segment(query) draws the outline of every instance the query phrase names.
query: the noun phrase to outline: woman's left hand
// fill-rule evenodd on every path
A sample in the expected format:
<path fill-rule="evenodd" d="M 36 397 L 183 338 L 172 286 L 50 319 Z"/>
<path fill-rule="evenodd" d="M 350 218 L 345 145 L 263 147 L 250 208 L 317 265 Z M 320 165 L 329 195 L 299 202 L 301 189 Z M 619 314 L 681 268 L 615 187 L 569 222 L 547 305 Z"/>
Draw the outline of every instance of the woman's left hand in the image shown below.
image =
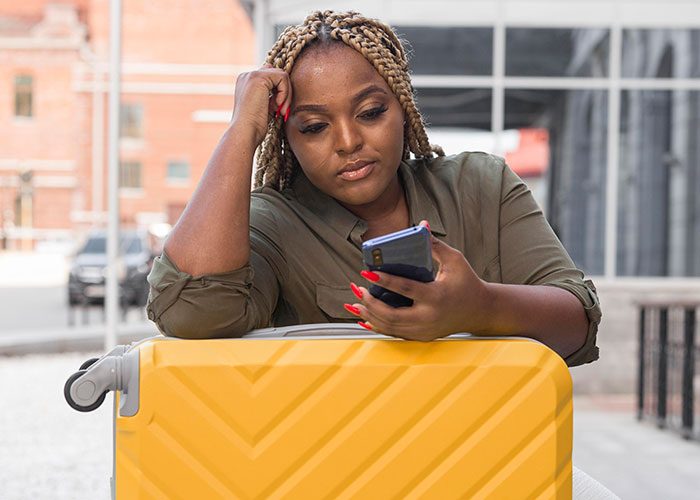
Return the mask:
<path fill-rule="evenodd" d="M 363 271 L 362 275 L 372 283 L 410 298 L 414 301 L 413 306 L 395 308 L 372 296 L 366 287 L 358 287 L 362 295 L 362 302 L 353 305 L 367 326 L 377 333 L 403 338 L 408 340 L 429 341 L 455 333 L 464 332 L 476 333 L 488 329 L 490 299 L 488 284 L 479 278 L 463 254 L 431 235 L 432 256 L 439 266 L 439 270 L 433 282 L 425 283 L 381 272 L 374 273 Z"/>

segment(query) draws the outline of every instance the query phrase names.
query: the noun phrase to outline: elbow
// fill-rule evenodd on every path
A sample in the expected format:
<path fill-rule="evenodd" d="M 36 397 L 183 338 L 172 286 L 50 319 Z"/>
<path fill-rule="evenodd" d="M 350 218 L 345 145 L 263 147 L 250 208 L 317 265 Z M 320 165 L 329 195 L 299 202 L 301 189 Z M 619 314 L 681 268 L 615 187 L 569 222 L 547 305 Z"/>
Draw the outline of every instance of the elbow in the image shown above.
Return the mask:
<path fill-rule="evenodd" d="M 251 319 L 245 299 L 241 298 L 239 307 L 222 308 L 208 307 L 204 304 L 195 305 L 182 300 L 178 300 L 159 316 L 152 314 L 152 309 L 148 311 L 149 316 L 156 324 L 159 330 L 166 336 L 185 339 L 238 338 L 254 328 L 254 323 Z"/>

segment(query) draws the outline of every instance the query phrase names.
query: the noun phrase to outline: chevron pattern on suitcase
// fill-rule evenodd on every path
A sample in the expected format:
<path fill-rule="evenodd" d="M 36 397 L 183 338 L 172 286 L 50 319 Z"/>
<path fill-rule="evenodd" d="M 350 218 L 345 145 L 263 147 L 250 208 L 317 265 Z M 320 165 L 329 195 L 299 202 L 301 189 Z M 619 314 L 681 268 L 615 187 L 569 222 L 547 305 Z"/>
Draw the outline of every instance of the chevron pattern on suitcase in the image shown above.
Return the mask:
<path fill-rule="evenodd" d="M 429 343 L 364 339 L 157 341 L 141 345 L 140 411 L 133 417 L 117 417 L 116 488 L 118 498 L 290 498 L 299 499 L 324 498 L 436 498 L 571 498 L 571 379 L 562 360 L 538 343 L 515 340 L 446 340 Z"/>

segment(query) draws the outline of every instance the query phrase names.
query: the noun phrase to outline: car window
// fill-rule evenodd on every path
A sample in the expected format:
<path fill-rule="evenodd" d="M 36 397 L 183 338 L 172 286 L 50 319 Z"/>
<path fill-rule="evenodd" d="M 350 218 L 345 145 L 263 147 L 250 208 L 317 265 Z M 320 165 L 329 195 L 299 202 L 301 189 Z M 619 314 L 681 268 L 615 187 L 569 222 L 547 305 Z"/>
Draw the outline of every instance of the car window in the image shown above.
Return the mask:
<path fill-rule="evenodd" d="M 92 237 L 87 240 L 85 247 L 80 253 L 93 254 L 106 254 L 106 238 L 102 237 Z"/>
<path fill-rule="evenodd" d="M 93 254 L 106 254 L 106 237 L 90 237 L 83 248 L 80 253 Z M 136 254 L 141 252 L 143 248 L 142 242 L 139 237 L 125 237 L 123 236 L 120 241 L 120 251 L 123 253 L 132 254 Z"/>
<path fill-rule="evenodd" d="M 125 248 L 125 253 L 130 254 L 136 254 L 142 251 L 142 247 L 141 240 L 136 237 L 131 238 L 127 238 L 122 241 L 122 248 Z"/>

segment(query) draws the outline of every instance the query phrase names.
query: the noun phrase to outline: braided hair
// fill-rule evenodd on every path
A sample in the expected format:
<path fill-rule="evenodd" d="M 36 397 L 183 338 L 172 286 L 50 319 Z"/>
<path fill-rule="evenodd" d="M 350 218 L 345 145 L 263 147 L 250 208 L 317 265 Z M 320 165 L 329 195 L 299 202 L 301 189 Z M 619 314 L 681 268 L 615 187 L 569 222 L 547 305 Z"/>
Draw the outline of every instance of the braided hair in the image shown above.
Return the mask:
<path fill-rule="evenodd" d="M 431 158 L 435 152 L 438 156 L 445 156 L 441 147 L 429 143 L 421 115 L 416 107 L 409 75 L 406 55 L 401 43 L 390 27 L 374 19 L 363 17 L 358 12 L 337 13 L 330 11 L 317 11 L 308 16 L 302 24 L 287 27 L 270 50 L 266 62 L 276 68 L 280 68 L 289 74 L 302 51 L 313 44 L 343 43 L 361 54 L 381 75 L 399 102 L 405 114 L 403 159 L 409 159 L 411 152 L 417 158 Z M 293 175 L 299 167 L 298 161 L 292 152 L 284 132 L 282 120 L 271 119 L 268 124 L 267 133 L 257 155 L 257 169 L 255 175 L 255 187 L 267 186 L 280 191 L 290 184 Z"/>

